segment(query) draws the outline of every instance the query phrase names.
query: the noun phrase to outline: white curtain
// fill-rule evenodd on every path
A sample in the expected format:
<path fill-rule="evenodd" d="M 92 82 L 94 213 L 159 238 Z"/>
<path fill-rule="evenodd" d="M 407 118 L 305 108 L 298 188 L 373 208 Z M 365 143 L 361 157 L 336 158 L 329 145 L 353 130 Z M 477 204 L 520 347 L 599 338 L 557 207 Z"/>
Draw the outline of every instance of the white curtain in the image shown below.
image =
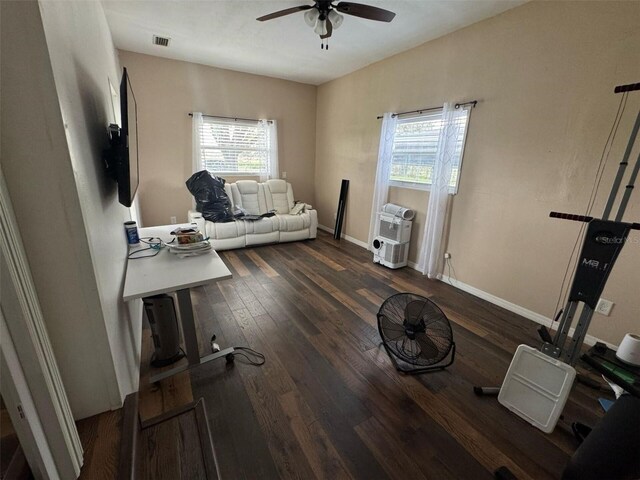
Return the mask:
<path fill-rule="evenodd" d="M 374 188 L 368 244 L 370 250 L 374 239 L 379 234 L 378 227 L 377 215 L 383 205 L 387 203 L 392 156 L 394 139 L 397 121 L 397 115 L 390 113 L 385 113 L 383 117 L 381 131 L 377 168 Z"/>
<path fill-rule="evenodd" d="M 466 123 L 459 120 L 466 113 L 462 108 L 456 109 L 452 103 L 444 103 L 442 118 L 443 124 L 439 137 L 437 153 L 434 166 L 433 178 L 429 196 L 426 221 L 421 249 L 417 269 L 430 278 L 438 278 L 439 274 L 438 270 L 444 254 L 443 238 L 445 221 L 450 190 L 450 182 L 452 170 L 452 163 L 455 157 L 456 142 Z"/>
<path fill-rule="evenodd" d="M 193 112 L 192 115 L 192 173 L 202 170 L 201 161 L 201 130 L 203 123 L 203 118 L 202 113 L 198 112 Z"/>
<path fill-rule="evenodd" d="M 266 136 L 269 148 L 268 163 L 266 166 L 266 170 L 263 170 L 260 175 L 260 181 L 263 182 L 269 179 L 275 179 L 279 178 L 278 149 L 277 128 L 277 124 L 276 120 L 260 120 L 259 123 L 266 131 Z"/>

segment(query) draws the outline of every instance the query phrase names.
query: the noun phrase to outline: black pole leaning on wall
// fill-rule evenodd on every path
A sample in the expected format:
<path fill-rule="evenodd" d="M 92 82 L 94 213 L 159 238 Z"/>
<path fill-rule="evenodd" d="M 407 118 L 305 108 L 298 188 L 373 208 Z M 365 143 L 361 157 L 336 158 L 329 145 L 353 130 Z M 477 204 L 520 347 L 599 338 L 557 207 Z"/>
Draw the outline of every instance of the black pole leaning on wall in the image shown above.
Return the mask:
<path fill-rule="evenodd" d="M 349 184 L 349 180 L 343 178 L 341 185 L 339 200 L 334 231 L 334 239 L 340 240 L 343 223 L 344 216 L 346 208 L 346 201 Z"/>

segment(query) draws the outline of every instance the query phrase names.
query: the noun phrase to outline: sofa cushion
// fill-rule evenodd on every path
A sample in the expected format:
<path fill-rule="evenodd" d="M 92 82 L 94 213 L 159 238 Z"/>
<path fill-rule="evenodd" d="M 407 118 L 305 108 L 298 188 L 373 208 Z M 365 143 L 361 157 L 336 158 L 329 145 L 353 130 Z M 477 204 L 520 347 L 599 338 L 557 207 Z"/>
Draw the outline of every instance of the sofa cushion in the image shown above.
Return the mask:
<path fill-rule="evenodd" d="M 244 221 L 247 234 L 262 234 L 275 232 L 279 230 L 279 219 L 275 216 L 270 217 L 266 217 L 256 221 Z"/>
<path fill-rule="evenodd" d="M 229 185 L 231 193 L 230 198 L 231 198 L 234 209 L 236 209 L 240 207 L 241 200 L 240 193 L 236 184 L 237 183 L 231 183 Z"/>
<path fill-rule="evenodd" d="M 279 221 L 280 231 L 285 232 L 293 232 L 309 228 L 310 224 L 310 217 L 309 213 L 304 213 L 299 215 L 281 214 L 276 215 Z"/>
<path fill-rule="evenodd" d="M 265 181 L 265 194 L 268 210 L 275 210 L 280 214 L 288 214 L 294 205 L 293 191 L 291 185 L 284 180 L 278 179 L 273 179 Z"/>
<path fill-rule="evenodd" d="M 216 240 L 236 238 L 244 236 L 246 232 L 245 222 L 241 220 L 234 220 L 236 221 L 222 223 L 206 222 L 206 234 L 212 239 Z"/>
<path fill-rule="evenodd" d="M 258 215 L 266 213 L 268 210 L 265 198 L 264 190 L 264 186 L 255 181 L 247 180 L 240 180 L 235 183 L 235 190 L 232 185 L 232 194 L 234 198 L 234 206 L 242 208 L 249 214 Z"/>
<path fill-rule="evenodd" d="M 231 184 L 227 183 L 225 183 L 224 190 L 225 188 L 225 192 L 229 198 L 232 204 L 232 210 L 235 206 L 235 204 L 232 192 Z"/>

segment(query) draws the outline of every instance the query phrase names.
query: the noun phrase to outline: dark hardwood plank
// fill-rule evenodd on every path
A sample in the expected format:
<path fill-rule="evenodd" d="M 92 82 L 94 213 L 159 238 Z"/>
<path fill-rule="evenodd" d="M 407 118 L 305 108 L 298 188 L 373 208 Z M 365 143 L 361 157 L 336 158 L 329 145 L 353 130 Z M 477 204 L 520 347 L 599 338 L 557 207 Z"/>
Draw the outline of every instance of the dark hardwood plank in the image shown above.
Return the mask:
<path fill-rule="evenodd" d="M 275 392 L 280 395 L 294 390 L 296 386 L 284 367 L 282 363 L 271 347 L 271 344 L 267 342 L 259 325 L 263 325 L 267 322 L 274 322 L 267 314 L 255 317 L 245 314 L 249 311 L 236 311 L 234 314 L 250 347 L 262 353 L 269 359 L 261 368 L 264 375 L 268 381 L 271 388 Z"/>
<path fill-rule="evenodd" d="M 383 466 L 390 478 L 399 480 L 403 480 L 409 478 L 413 480 L 426 480 L 427 476 L 422 473 L 411 457 L 413 457 L 411 450 L 407 450 L 401 446 L 396 440 L 394 435 L 384 429 L 384 427 L 373 417 L 356 426 L 355 430 Z"/>
<path fill-rule="evenodd" d="M 178 437 L 176 441 L 179 450 L 180 478 L 197 480 L 199 479 L 206 480 L 208 477 L 202 448 L 200 440 L 200 432 L 198 428 L 198 421 L 194 410 L 193 410 L 178 417 L 172 421 L 178 423 Z"/>
<path fill-rule="evenodd" d="M 285 415 L 275 393 L 269 388 L 268 383 L 260 372 L 243 377 L 246 389 L 263 431 L 280 477 L 284 479 L 310 479 L 315 477 L 298 442 L 289 425 Z"/>
<path fill-rule="evenodd" d="M 116 479 L 118 467 L 121 433 L 121 421 L 122 409 L 104 413 L 79 421 L 78 428 L 84 451 L 84 463 L 79 479 Z"/>
<path fill-rule="evenodd" d="M 220 480 L 220 473 L 218 463 L 216 458 L 214 446 L 208 419 L 206 412 L 205 403 L 204 399 L 200 399 L 197 403 L 194 409 L 199 436 L 200 447 L 202 452 L 204 467 L 208 480 Z"/>
<path fill-rule="evenodd" d="M 328 256 L 310 247 L 304 243 L 297 243 L 296 247 L 303 250 L 304 252 L 327 265 L 329 267 L 336 271 L 343 271 L 347 269 L 344 266 L 338 263 Z"/>
<path fill-rule="evenodd" d="M 180 479 L 180 470 L 179 455 L 176 451 L 175 439 L 179 437 L 179 432 L 177 422 L 169 421 L 143 431 L 142 440 L 142 452 L 143 458 L 142 479 Z"/>
<path fill-rule="evenodd" d="M 283 410 L 287 417 L 291 428 L 317 478 L 326 479 L 348 479 L 352 478 L 330 439 L 323 428 L 319 423 L 309 407 L 295 390 L 279 396 L 279 400 Z"/>
<path fill-rule="evenodd" d="M 251 275 L 251 273 L 242 262 L 238 257 L 234 251 L 229 251 L 225 253 L 224 257 L 227 262 L 227 264 L 231 266 L 232 272 L 234 276 L 246 277 Z"/>
<path fill-rule="evenodd" d="M 258 249 L 250 249 L 246 251 L 246 254 L 266 276 L 271 278 L 276 277 L 279 275 L 273 268 L 262 259 L 259 253 Z"/>

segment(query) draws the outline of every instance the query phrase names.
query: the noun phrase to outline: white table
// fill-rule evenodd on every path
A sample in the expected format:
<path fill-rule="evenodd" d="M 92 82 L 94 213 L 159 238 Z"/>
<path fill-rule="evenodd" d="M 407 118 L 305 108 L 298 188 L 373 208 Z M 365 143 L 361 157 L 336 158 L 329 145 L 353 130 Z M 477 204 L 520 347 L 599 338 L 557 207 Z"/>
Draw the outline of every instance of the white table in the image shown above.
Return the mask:
<path fill-rule="evenodd" d="M 200 357 L 193 311 L 190 295 L 190 288 L 203 285 L 230 278 L 233 275 L 215 251 L 199 256 L 181 258 L 164 248 L 152 257 L 128 260 L 123 297 L 125 301 L 166 293 L 176 292 L 188 364 L 152 376 L 150 380 L 153 383 L 200 364 L 232 354 L 234 348 L 228 348 L 204 357 Z M 174 237 L 169 233 L 179 227 L 190 227 L 190 223 L 142 228 L 138 230 L 140 238 L 158 237 L 168 242 Z"/>

